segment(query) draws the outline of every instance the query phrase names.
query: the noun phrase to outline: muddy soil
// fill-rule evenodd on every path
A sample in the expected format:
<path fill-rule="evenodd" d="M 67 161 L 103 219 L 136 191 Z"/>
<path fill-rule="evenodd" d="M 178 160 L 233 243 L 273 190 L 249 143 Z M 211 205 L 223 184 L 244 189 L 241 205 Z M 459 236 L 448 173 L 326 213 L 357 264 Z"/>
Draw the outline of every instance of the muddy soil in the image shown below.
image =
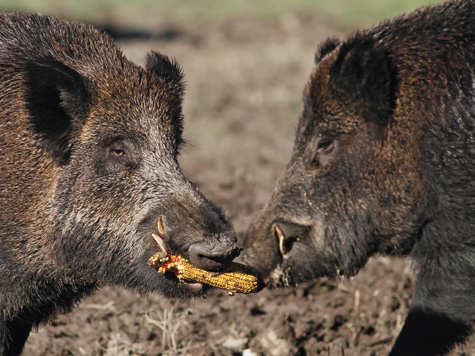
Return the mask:
<path fill-rule="evenodd" d="M 411 298 L 413 279 L 409 262 L 402 259 L 374 257 L 354 279 L 337 282 L 322 280 L 293 289 L 266 290 L 254 295 L 229 297 L 225 291 L 214 291 L 206 299 L 183 302 L 167 301 L 159 295 L 142 296 L 114 287 L 105 287 L 91 297 L 82 301 L 73 312 L 32 333 L 25 348 L 25 355 L 138 355 L 248 356 L 325 355 L 330 356 L 387 355 L 404 321 Z M 154 49 L 176 58 L 186 72 L 187 90 L 185 105 L 185 136 L 188 144 L 180 160 L 182 167 L 203 192 L 226 210 L 239 234 L 243 234 L 254 216 L 265 203 L 279 174 L 290 156 L 294 132 L 301 109 L 301 92 L 313 65 L 313 56 L 317 44 L 329 36 L 340 37 L 352 31 L 317 15 L 306 19 L 290 14 L 278 20 L 265 22 L 238 20 L 215 26 L 200 22 L 158 26 L 149 33 L 117 32 L 119 42 L 128 57 L 142 65 L 146 51 Z M 457 350 L 453 355 L 475 354 L 474 339 L 468 345 Z"/>

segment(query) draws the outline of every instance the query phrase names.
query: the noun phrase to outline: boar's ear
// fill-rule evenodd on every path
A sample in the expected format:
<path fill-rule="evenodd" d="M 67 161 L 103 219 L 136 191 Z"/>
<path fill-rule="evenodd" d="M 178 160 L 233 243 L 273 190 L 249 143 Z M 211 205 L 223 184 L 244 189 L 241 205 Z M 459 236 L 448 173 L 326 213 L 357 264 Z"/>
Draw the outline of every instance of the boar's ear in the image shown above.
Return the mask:
<path fill-rule="evenodd" d="M 184 90 L 184 86 L 183 79 L 184 75 L 182 70 L 179 65 L 175 60 L 171 59 L 167 56 L 157 52 L 152 51 L 147 55 L 146 62 L 146 69 L 156 75 L 163 80 L 165 84 L 169 86 L 177 97 L 182 100 Z"/>
<path fill-rule="evenodd" d="M 321 44 L 318 48 L 315 54 L 315 64 L 318 64 L 327 54 L 331 52 L 335 49 L 340 45 L 340 41 L 334 38 L 329 38 Z"/>
<path fill-rule="evenodd" d="M 69 150 L 71 145 L 70 136 L 72 130 L 83 123 L 89 111 L 91 100 L 91 96 L 86 79 L 73 69 L 51 58 L 44 58 L 27 62 L 26 93 L 26 102 L 34 128 L 48 143 L 54 157 L 60 163 L 67 163 L 69 156 Z"/>
<path fill-rule="evenodd" d="M 185 142 L 182 137 L 183 127 L 183 118 L 181 110 L 181 105 L 183 100 L 184 90 L 184 84 L 183 79 L 184 75 L 181 68 L 175 60 L 171 59 L 167 56 L 154 51 L 152 51 L 147 55 L 146 62 L 146 69 L 162 80 L 165 85 L 169 88 L 174 96 L 175 103 L 174 110 L 174 115 L 171 116 L 175 119 L 173 124 L 175 141 L 177 149 Z"/>
<path fill-rule="evenodd" d="M 385 125 L 388 123 L 393 105 L 392 93 L 391 72 L 389 59 L 382 49 L 375 47 L 372 40 L 363 41 L 357 39 L 345 43 L 340 47 L 338 55 L 330 70 L 330 83 L 333 89 L 337 91 L 343 102 L 348 103 L 356 108 L 361 116 L 368 120 L 376 123 L 380 125 Z"/>

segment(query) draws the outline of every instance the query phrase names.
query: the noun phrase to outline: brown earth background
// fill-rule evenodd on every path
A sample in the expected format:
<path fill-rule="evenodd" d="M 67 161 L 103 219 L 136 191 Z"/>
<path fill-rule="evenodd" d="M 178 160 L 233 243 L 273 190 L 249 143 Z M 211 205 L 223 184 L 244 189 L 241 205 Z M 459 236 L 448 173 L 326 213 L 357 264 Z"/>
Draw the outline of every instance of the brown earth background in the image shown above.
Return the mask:
<path fill-rule="evenodd" d="M 144 12 L 144 23 L 140 27 L 140 17 L 126 24 L 116 12 L 111 16 L 105 9 L 90 16 L 90 21 L 108 29 L 116 38 L 126 55 L 141 66 L 148 50 L 156 50 L 177 59 L 186 74 L 187 92 L 184 106 L 185 118 L 185 138 L 188 144 L 180 159 L 183 169 L 204 193 L 224 209 L 232 220 L 238 234 L 243 234 L 253 217 L 266 202 L 278 177 L 290 155 L 295 128 L 301 109 L 301 92 L 313 65 L 313 55 L 318 43 L 330 36 L 342 37 L 355 29 L 357 21 L 348 21 L 343 25 L 338 19 L 317 11 L 285 11 L 266 19 L 250 16 L 229 16 L 222 22 L 188 14 L 183 21 L 169 20 L 164 14 L 151 21 L 152 14 Z M 354 279 L 337 282 L 323 279 L 294 289 L 266 290 L 256 294 L 228 296 L 226 292 L 216 290 L 204 299 L 182 302 L 168 301 L 158 294 L 142 296 L 116 287 L 105 287 L 93 296 L 83 300 L 73 312 L 32 333 L 25 348 L 24 355 L 96 355 L 123 356 L 127 355 L 250 356 L 322 355 L 331 356 L 386 355 L 402 326 L 410 303 L 413 281 L 409 260 L 376 256 Z M 473 337 L 466 346 L 458 348 L 452 355 L 475 355 L 475 341 Z M 68 13 L 64 7 L 56 12 L 65 17 Z M 25 9 L 37 11 L 34 4 Z"/>

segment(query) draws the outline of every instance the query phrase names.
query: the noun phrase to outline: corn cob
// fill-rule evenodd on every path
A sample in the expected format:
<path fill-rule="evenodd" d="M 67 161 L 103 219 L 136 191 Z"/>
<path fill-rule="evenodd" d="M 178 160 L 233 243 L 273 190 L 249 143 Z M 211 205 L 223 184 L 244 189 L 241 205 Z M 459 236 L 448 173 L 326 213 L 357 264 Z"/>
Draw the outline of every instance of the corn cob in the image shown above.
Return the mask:
<path fill-rule="evenodd" d="M 195 267 L 185 258 L 181 256 L 171 254 L 169 249 L 165 241 L 165 232 L 163 224 L 162 217 L 159 217 L 157 221 L 157 230 L 158 234 L 151 234 L 158 246 L 159 251 L 149 258 L 148 264 L 156 269 L 160 273 L 173 272 L 178 279 L 206 284 L 229 291 L 232 296 L 233 292 L 248 293 L 255 291 L 258 287 L 259 282 L 257 277 L 249 273 L 249 268 L 237 263 L 231 263 L 225 272 L 219 273 L 214 273 Z"/>
<path fill-rule="evenodd" d="M 193 266 L 187 259 L 181 256 L 169 254 L 166 257 L 162 252 L 158 252 L 149 259 L 149 265 L 157 269 L 159 273 L 172 272 L 181 280 L 197 282 L 210 285 L 222 289 L 244 293 L 250 293 L 257 289 L 258 285 L 258 278 L 252 274 L 248 274 L 244 266 L 233 262 L 226 271 L 221 273 L 216 274 Z"/>

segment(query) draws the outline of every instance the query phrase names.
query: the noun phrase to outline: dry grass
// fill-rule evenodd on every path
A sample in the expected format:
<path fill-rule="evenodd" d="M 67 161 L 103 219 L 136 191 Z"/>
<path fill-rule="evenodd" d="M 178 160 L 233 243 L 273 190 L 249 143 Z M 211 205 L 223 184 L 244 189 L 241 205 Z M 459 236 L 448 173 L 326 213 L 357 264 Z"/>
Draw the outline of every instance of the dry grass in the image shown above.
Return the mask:
<path fill-rule="evenodd" d="M 166 356 L 175 356 L 186 355 L 189 348 L 189 343 L 182 347 L 183 334 L 180 332 L 187 323 L 186 318 L 190 311 L 180 312 L 176 312 L 175 307 L 166 308 L 145 314 L 143 317 L 143 321 L 145 325 L 151 327 L 151 329 L 156 328 L 161 336 L 157 339 L 161 339 L 161 355 Z"/>

